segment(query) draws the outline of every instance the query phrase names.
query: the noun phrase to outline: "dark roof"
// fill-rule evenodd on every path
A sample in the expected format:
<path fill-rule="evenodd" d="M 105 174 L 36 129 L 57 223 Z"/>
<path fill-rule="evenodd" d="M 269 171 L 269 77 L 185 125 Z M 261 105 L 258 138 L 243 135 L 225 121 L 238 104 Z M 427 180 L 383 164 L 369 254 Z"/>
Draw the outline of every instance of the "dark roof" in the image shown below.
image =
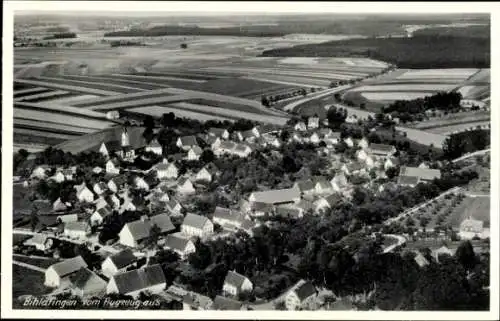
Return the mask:
<path fill-rule="evenodd" d="M 147 266 L 143 268 L 130 271 L 114 275 L 113 277 L 116 283 L 117 288 L 120 294 L 124 294 L 148 288 L 163 283 L 167 283 L 162 269 L 159 264 L 154 264 L 156 265 Z"/>
<path fill-rule="evenodd" d="M 212 136 L 222 137 L 223 133 L 228 131 L 227 130 L 223 128 L 217 128 L 213 127 L 208 130 L 209 134 L 214 135 Z"/>
<path fill-rule="evenodd" d="M 251 204 L 251 209 L 255 211 L 260 211 L 269 212 L 273 210 L 273 206 L 270 204 L 259 202 L 255 202 Z"/>
<path fill-rule="evenodd" d="M 101 215 L 102 219 L 103 218 L 107 217 L 108 215 L 112 214 L 112 209 L 108 206 L 104 206 L 106 207 L 103 207 L 96 211 Z"/>
<path fill-rule="evenodd" d="M 315 294 L 317 293 L 316 289 L 311 282 L 306 281 L 306 282 L 301 285 L 294 290 L 294 291 L 297 295 L 297 296 L 301 302 L 302 301 L 310 296 Z"/>
<path fill-rule="evenodd" d="M 180 237 L 169 234 L 166 238 L 165 245 L 167 247 L 174 250 L 184 251 L 190 240 L 185 238 Z"/>
<path fill-rule="evenodd" d="M 85 262 L 81 256 L 78 256 L 73 258 L 67 259 L 59 263 L 54 264 L 50 267 L 54 269 L 54 271 L 60 276 L 58 277 L 63 277 L 78 271 L 81 267 L 87 267 L 87 263 Z"/>
<path fill-rule="evenodd" d="M 238 212 L 233 211 L 227 208 L 224 208 L 217 206 L 214 211 L 213 215 L 213 219 L 218 218 L 233 221 L 241 221 L 243 220 L 243 216 Z"/>
<path fill-rule="evenodd" d="M 160 229 L 162 233 L 173 231 L 175 228 L 170 219 L 168 215 L 164 214 L 160 214 L 145 220 L 138 220 L 125 224 L 129 227 L 130 232 L 135 240 L 140 240 L 144 239 L 149 236 L 150 231 L 152 226 L 156 224 Z"/>
<path fill-rule="evenodd" d="M 342 202 L 342 197 L 340 195 L 336 194 L 332 194 L 328 196 L 325 199 L 328 203 L 330 206 L 334 206 Z"/>
<path fill-rule="evenodd" d="M 413 167 L 402 166 L 400 169 L 400 176 L 415 176 L 419 177 L 424 180 L 431 180 L 435 178 L 440 178 L 441 174 L 440 170 L 436 169 L 423 168 Z"/>
<path fill-rule="evenodd" d="M 179 186 L 183 186 L 185 183 L 190 182 L 191 182 L 189 178 L 185 177 L 181 177 L 179 180 L 177 185 Z"/>
<path fill-rule="evenodd" d="M 197 228 L 202 229 L 205 225 L 208 220 L 208 218 L 206 217 L 190 213 L 186 215 L 183 222 L 183 225 L 191 226 Z"/>
<path fill-rule="evenodd" d="M 373 143 L 369 145 L 369 149 L 373 152 L 386 153 L 392 152 L 395 147 L 391 145 L 383 144 L 377 144 Z"/>
<path fill-rule="evenodd" d="M 238 273 L 234 271 L 228 271 L 224 283 L 227 283 L 236 287 L 237 288 L 241 288 L 241 287 L 246 279 L 247 279 L 245 276 Z"/>
<path fill-rule="evenodd" d="M 189 135 L 191 136 L 185 136 L 179 137 L 180 140 L 183 146 L 191 146 L 198 145 L 197 141 L 195 136 Z"/>
<path fill-rule="evenodd" d="M 133 253 L 131 249 L 126 249 L 109 257 L 110 259 L 117 268 L 118 269 L 120 269 L 127 266 L 131 264 L 137 260 Z"/>
<path fill-rule="evenodd" d="M 315 186 L 315 184 L 312 180 L 308 179 L 306 180 L 304 180 L 296 182 L 298 187 L 302 193 L 303 192 L 313 190 L 314 190 Z"/>
<path fill-rule="evenodd" d="M 218 295 L 217 295 L 213 302 L 213 308 L 216 310 L 239 310 L 243 307 L 243 303 L 242 302 L 231 299 Z"/>
<path fill-rule="evenodd" d="M 97 274 L 85 267 L 82 267 L 75 273 L 70 276 L 71 287 L 78 289 L 83 290 L 88 287 L 90 288 L 94 288 L 97 286 L 103 290 L 106 286 L 106 282 L 101 278 Z"/>

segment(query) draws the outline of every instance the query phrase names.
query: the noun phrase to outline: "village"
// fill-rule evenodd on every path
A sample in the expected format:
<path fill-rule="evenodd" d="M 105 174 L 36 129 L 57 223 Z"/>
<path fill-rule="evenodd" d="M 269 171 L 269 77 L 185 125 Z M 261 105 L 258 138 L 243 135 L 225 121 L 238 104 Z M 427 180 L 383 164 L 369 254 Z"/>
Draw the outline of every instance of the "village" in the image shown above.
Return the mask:
<path fill-rule="evenodd" d="M 230 132 L 226 129 L 213 127 L 194 135 L 179 136 L 171 139 L 180 152 L 168 155 L 156 136 L 148 142 L 141 135 L 133 135 L 133 143 L 129 134 L 136 127 L 124 125 L 116 129 L 118 140 L 97 142 L 95 150 L 104 161 L 104 166 L 50 166 L 46 164 L 33 165 L 28 177 L 16 177 L 15 187 L 38 190 L 42 182 L 71 186 L 52 203 L 45 199 L 33 199 L 34 209 L 30 212 L 31 228 L 15 228 L 14 233 L 26 235 L 27 239 L 15 246 L 17 255 L 52 256 L 60 261 L 46 268 L 44 285 L 52 290 L 48 295 L 69 294 L 83 298 L 117 295 L 139 298 L 146 294 L 159 296 L 163 301 L 180 303 L 177 308 L 201 310 L 205 309 L 226 310 L 257 309 L 261 308 L 295 310 L 340 309 L 346 304 L 345 300 L 332 300 L 333 292 L 325 288 L 320 289 L 308 280 L 300 279 L 273 300 L 259 300 L 254 291 L 257 286 L 243 271 L 228 270 L 215 297 L 192 291 L 177 282 L 168 282 L 157 256 L 172 253 L 177 261 L 189 266 L 193 255 L 207 249 L 203 243 L 251 235 L 260 227 L 273 228 L 276 219 L 299 220 L 307 216 L 321 216 L 353 200 L 359 185 L 377 194 L 401 188 L 414 188 L 441 178 L 441 169 L 429 167 L 429 161 L 413 167 L 402 163 L 396 146 L 369 142 L 366 137 L 356 139 L 332 130 L 328 125 L 328 120 L 322 121 L 316 116 L 290 123 L 284 128 L 267 125 L 257 125 L 243 131 Z M 255 184 L 243 191 L 240 186 L 236 198 L 226 186 L 220 185 L 222 172 L 215 164 L 217 159 L 245 159 L 261 151 L 260 155 L 281 156 L 280 151 L 289 144 L 304 144 L 311 147 L 314 156 L 327 160 L 319 171 L 303 167 L 294 181 L 276 184 L 281 188 L 259 188 Z M 479 220 L 468 219 L 461 224 L 460 233 L 468 239 L 489 237 Z M 97 255 L 97 262 L 88 262 L 80 255 L 67 258 L 57 246 L 64 243 L 86 248 L 87 257 Z M 198 200 L 205 194 L 233 195 L 229 198 L 201 207 Z M 390 252 L 403 245 L 410 236 L 405 232 L 398 242 L 384 249 Z M 453 256 L 453 251 L 445 247 L 433 249 L 433 258 L 443 253 Z M 150 169 L 141 169 L 133 164 L 138 159 L 151 163 Z M 414 260 L 421 266 L 427 260 L 418 250 Z M 343 145 L 343 153 L 338 152 L 338 145 Z M 34 161 L 30 154 L 25 161 Z"/>

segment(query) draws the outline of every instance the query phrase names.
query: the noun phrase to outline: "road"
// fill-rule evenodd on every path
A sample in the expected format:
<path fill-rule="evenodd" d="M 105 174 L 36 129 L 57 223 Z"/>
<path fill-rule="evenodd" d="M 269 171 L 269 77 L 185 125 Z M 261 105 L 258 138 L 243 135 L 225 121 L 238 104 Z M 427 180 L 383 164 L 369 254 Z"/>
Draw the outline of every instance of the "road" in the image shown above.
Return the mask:
<path fill-rule="evenodd" d="M 407 241 L 406 238 L 400 235 L 392 234 L 386 234 L 382 235 L 385 237 L 389 237 L 397 239 L 397 243 L 395 244 L 393 244 L 387 247 L 383 250 L 383 253 L 388 253 L 393 251 L 397 248 L 404 244 Z"/>
<path fill-rule="evenodd" d="M 26 263 L 13 260 L 12 263 L 19 266 L 33 270 L 38 272 L 45 273 L 46 270 L 42 268 L 29 264 Z"/>
<path fill-rule="evenodd" d="M 349 88 L 353 86 L 351 85 L 343 85 L 345 86 L 341 86 L 334 88 L 328 89 L 318 93 L 310 94 L 304 98 L 293 102 L 284 106 L 283 109 L 284 110 L 289 112 L 294 110 L 295 108 L 296 107 L 300 105 L 308 102 L 312 100 L 320 98 L 337 93 L 338 92 Z"/>
<path fill-rule="evenodd" d="M 491 149 L 484 149 L 486 150 L 482 150 L 471 153 L 458 158 L 453 160 L 452 162 L 454 163 L 472 157 L 485 154 L 491 151 L 489 150 Z"/>

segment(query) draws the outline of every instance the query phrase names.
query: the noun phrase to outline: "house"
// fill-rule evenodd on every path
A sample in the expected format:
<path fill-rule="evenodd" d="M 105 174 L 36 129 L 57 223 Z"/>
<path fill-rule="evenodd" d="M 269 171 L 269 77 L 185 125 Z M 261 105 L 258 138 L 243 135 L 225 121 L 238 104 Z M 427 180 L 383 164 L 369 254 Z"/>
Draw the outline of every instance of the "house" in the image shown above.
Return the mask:
<path fill-rule="evenodd" d="M 395 157 L 389 157 L 385 160 L 384 165 L 384 169 L 387 170 L 390 168 L 393 168 L 399 165 L 399 160 Z"/>
<path fill-rule="evenodd" d="M 72 171 L 74 170 L 68 169 L 62 169 L 61 171 L 63 175 L 64 175 L 66 180 L 73 180 L 73 175 L 76 174 Z"/>
<path fill-rule="evenodd" d="M 416 251 L 416 256 L 415 254 L 414 260 L 421 268 L 426 266 L 430 264 L 426 257 L 419 251 Z"/>
<path fill-rule="evenodd" d="M 103 168 L 99 167 L 100 166 L 95 166 L 92 170 L 93 173 L 96 174 L 101 174 L 103 172 Z"/>
<path fill-rule="evenodd" d="M 291 310 L 306 309 L 312 305 L 317 295 L 317 290 L 311 282 L 301 280 L 295 284 L 285 296 L 285 305 L 287 310 Z"/>
<path fill-rule="evenodd" d="M 46 165 L 40 165 L 33 169 L 32 173 L 30 177 L 33 178 L 41 179 L 45 179 L 47 175 L 47 171 L 51 170 L 50 169 L 50 167 Z"/>
<path fill-rule="evenodd" d="M 366 172 L 365 168 L 359 163 L 357 162 L 353 162 L 351 163 L 342 165 L 341 169 L 346 175 L 350 175 L 361 174 L 364 172 Z"/>
<path fill-rule="evenodd" d="M 339 132 L 329 132 L 329 133 L 324 135 L 323 138 L 323 139 L 327 145 L 328 146 L 334 145 L 339 143 L 341 139 L 341 133 Z"/>
<path fill-rule="evenodd" d="M 253 192 L 249 197 L 249 202 L 254 203 L 256 202 L 261 203 L 276 205 L 290 203 L 298 203 L 300 200 L 300 195 L 301 197 L 300 190 L 296 187 L 291 187 L 293 188 L 286 189 L 270 190 L 258 192 Z"/>
<path fill-rule="evenodd" d="M 58 183 L 64 182 L 66 178 L 65 176 L 61 171 L 57 171 L 54 175 L 49 178 L 49 179 L 54 181 Z"/>
<path fill-rule="evenodd" d="M 348 185 L 347 179 L 344 174 L 345 173 L 340 172 L 335 175 L 330 182 L 334 191 L 339 192 L 346 188 Z"/>
<path fill-rule="evenodd" d="M 274 207 L 273 204 L 264 203 L 260 202 L 251 202 L 253 203 L 249 203 L 249 207 L 248 212 L 250 212 L 252 216 L 257 217 L 261 217 L 267 215 L 265 214 L 270 214 L 274 211 Z"/>
<path fill-rule="evenodd" d="M 115 158 L 114 158 L 107 161 L 105 166 L 106 168 L 106 173 L 114 175 L 118 175 L 120 172 L 120 165 L 119 161 Z"/>
<path fill-rule="evenodd" d="M 319 128 L 319 117 L 309 117 L 308 122 L 308 126 L 307 124 L 308 129 L 312 129 Z"/>
<path fill-rule="evenodd" d="M 92 297 L 101 295 L 105 294 L 106 290 L 107 282 L 100 277 L 95 273 L 86 267 L 81 267 L 78 271 L 74 273 L 69 276 L 70 287 L 70 291 L 73 295 L 78 296 L 82 298 L 87 297 Z"/>
<path fill-rule="evenodd" d="M 236 144 L 235 148 L 231 151 L 231 153 L 240 157 L 246 157 L 251 154 L 252 150 L 248 145 L 242 144 Z"/>
<path fill-rule="evenodd" d="M 56 221 L 56 222 L 64 224 L 66 224 L 70 222 L 77 222 L 78 220 L 78 215 L 76 214 L 69 214 L 65 215 L 61 215 L 57 216 Z"/>
<path fill-rule="evenodd" d="M 352 114 L 351 114 L 347 116 L 345 120 L 346 123 L 354 124 L 358 122 L 358 117 L 356 115 Z"/>
<path fill-rule="evenodd" d="M 437 179 L 441 178 L 441 174 L 440 170 L 436 169 L 422 168 L 415 167 L 401 166 L 399 175 L 402 176 L 410 176 L 419 177 L 420 181 L 427 182 L 431 181 L 437 178 Z"/>
<path fill-rule="evenodd" d="M 162 155 L 162 147 L 161 145 L 155 137 L 145 148 L 146 153 L 147 152 L 151 152 L 158 155 Z"/>
<path fill-rule="evenodd" d="M 431 253 L 431 254 L 438 263 L 439 261 L 440 256 L 446 255 L 447 256 L 452 256 L 455 254 L 454 251 L 453 251 L 446 246 L 444 245 L 440 247 L 440 248 L 432 250 Z"/>
<path fill-rule="evenodd" d="M 95 184 L 94 183 L 93 190 L 97 195 L 101 195 L 102 194 L 106 191 L 107 191 L 107 184 L 103 182 L 99 182 Z"/>
<path fill-rule="evenodd" d="M 209 147 L 213 150 L 217 148 L 218 148 L 222 141 L 221 140 L 219 137 L 209 136 L 208 135 L 205 139 L 206 142 Z"/>
<path fill-rule="evenodd" d="M 296 132 L 295 133 L 294 132 L 289 140 L 293 142 L 297 142 L 300 143 L 307 141 L 309 139 L 304 133 Z"/>
<path fill-rule="evenodd" d="M 240 274 L 235 271 L 228 271 L 228 272 L 224 281 L 223 288 L 223 292 L 233 296 L 237 296 L 241 293 L 247 292 L 251 292 L 253 289 L 253 285 L 251 281 L 245 276 Z"/>
<path fill-rule="evenodd" d="M 214 211 L 212 218 L 213 222 L 218 224 L 224 228 L 230 230 L 234 230 L 240 227 L 245 219 L 244 215 L 227 208 L 224 208 L 217 206 Z"/>
<path fill-rule="evenodd" d="M 213 302 L 213 306 L 212 306 L 214 310 L 223 310 L 232 311 L 243 310 L 244 306 L 242 302 L 228 298 L 218 295 L 217 295 L 214 300 Z"/>
<path fill-rule="evenodd" d="M 296 123 L 294 127 L 294 130 L 299 131 L 307 131 L 307 127 L 305 123 L 301 121 L 301 122 Z"/>
<path fill-rule="evenodd" d="M 397 151 L 395 147 L 391 145 L 381 144 L 377 144 L 373 143 L 369 145 L 368 149 L 370 153 L 377 157 L 389 157 L 396 153 Z"/>
<path fill-rule="evenodd" d="M 312 133 L 309 139 L 309 142 L 314 144 L 318 144 L 321 140 L 320 139 L 320 135 L 319 137 L 318 133 L 314 132 L 313 135 Z"/>
<path fill-rule="evenodd" d="M 87 267 L 87 264 L 80 255 L 73 258 L 64 260 L 64 261 L 51 265 L 45 272 L 45 280 L 44 285 L 48 287 L 58 287 L 64 285 L 69 285 L 70 281 L 69 277 L 74 273 L 78 272 L 82 267 Z"/>
<path fill-rule="evenodd" d="M 127 183 L 127 179 L 126 176 L 115 176 L 108 181 L 107 185 L 109 190 L 113 192 L 114 193 L 116 193 L 121 190 L 125 187 Z"/>
<path fill-rule="evenodd" d="M 156 170 L 156 174 L 157 178 L 161 180 L 166 179 L 176 179 L 178 176 L 178 168 L 172 163 L 167 163 L 166 160 L 163 162 L 158 164 L 154 167 Z"/>
<path fill-rule="evenodd" d="M 150 188 L 149 184 L 148 184 L 144 178 L 138 176 L 134 179 L 135 187 L 138 189 L 140 189 L 148 191 Z"/>
<path fill-rule="evenodd" d="M 190 254 L 197 252 L 194 243 L 189 239 L 178 236 L 172 235 L 167 235 L 165 242 L 165 248 L 166 248 L 178 254 L 181 260 L 187 259 Z"/>
<path fill-rule="evenodd" d="M 404 175 L 398 177 L 398 184 L 402 186 L 414 187 L 420 182 L 420 178 L 415 176 L 404 176 Z"/>
<path fill-rule="evenodd" d="M 198 160 L 201 156 L 203 152 L 203 150 L 198 146 L 194 146 L 189 149 L 189 150 L 186 157 L 187 160 Z"/>
<path fill-rule="evenodd" d="M 143 217 L 140 219 L 132 222 L 126 223 L 122 229 L 119 234 L 120 244 L 134 248 L 139 246 L 143 241 L 149 237 L 150 233 L 152 227 L 156 225 L 160 230 L 160 234 L 165 234 L 174 231 L 175 227 L 172 223 L 169 216 L 165 214 L 160 214 L 152 217 Z"/>
<path fill-rule="evenodd" d="M 314 177 L 313 180 L 314 184 L 315 194 L 328 194 L 333 192 L 333 188 L 331 184 L 326 178 L 322 177 Z"/>
<path fill-rule="evenodd" d="M 45 251 L 49 249 L 53 246 L 53 239 L 48 237 L 46 234 L 33 234 L 35 235 L 31 238 L 30 238 L 22 243 L 26 246 L 31 246 L 36 248 L 36 250 L 41 251 Z"/>
<path fill-rule="evenodd" d="M 154 294 L 159 293 L 164 291 L 166 286 L 166 281 L 165 276 L 161 267 L 159 264 L 155 264 L 126 272 L 119 273 L 112 276 L 109 281 L 106 289 L 106 293 L 117 293 L 130 296 L 137 298 L 140 293 L 146 291 Z"/>
<path fill-rule="evenodd" d="M 62 202 L 60 198 L 58 198 L 53 204 L 53 211 L 57 212 L 66 211 L 68 207 L 71 204 Z"/>
<path fill-rule="evenodd" d="M 101 264 L 101 268 L 102 274 L 109 278 L 116 274 L 124 272 L 130 267 L 137 263 L 137 259 L 134 255 L 131 249 L 125 249 L 115 254 L 108 256 Z"/>
<path fill-rule="evenodd" d="M 169 212 L 173 214 L 180 214 L 182 209 L 182 207 L 180 203 L 174 199 L 171 199 L 171 200 L 167 202 L 166 207 Z"/>
<path fill-rule="evenodd" d="M 309 212 L 314 210 L 314 203 L 308 200 L 302 199 L 299 203 L 294 206 L 299 210 L 300 210 L 300 215 L 302 216 L 309 213 Z"/>
<path fill-rule="evenodd" d="M 212 173 L 206 168 L 208 167 L 204 167 L 196 173 L 195 177 L 195 181 L 200 182 L 208 182 L 208 183 L 212 181 Z"/>
<path fill-rule="evenodd" d="M 330 209 L 334 207 L 342 202 L 342 197 L 338 194 L 332 194 L 328 196 L 320 198 L 313 203 L 314 205 L 314 211 L 317 212 L 325 211 L 326 209 Z"/>
<path fill-rule="evenodd" d="M 117 209 L 121 206 L 120 201 L 116 195 L 115 194 L 111 194 L 109 195 L 101 196 L 94 202 L 95 206 L 95 210 L 97 210 L 104 207 L 108 207 L 112 209 Z"/>
<path fill-rule="evenodd" d="M 66 222 L 64 225 L 64 230 L 63 234 L 68 238 L 73 239 L 78 239 L 85 240 L 90 233 L 91 229 L 88 223 L 80 221 L 75 221 L 77 222 Z"/>
<path fill-rule="evenodd" d="M 212 148 L 214 155 L 219 156 L 226 154 L 232 154 L 233 150 L 235 149 L 236 145 L 234 142 L 230 141 L 222 141 L 221 143 L 214 147 L 213 145 Z"/>
<path fill-rule="evenodd" d="M 478 237 L 483 233 L 484 229 L 484 222 L 480 220 L 476 220 L 470 216 L 464 220 L 460 223 L 459 230 L 459 236 L 463 239 L 471 239 L 478 235 Z"/>
<path fill-rule="evenodd" d="M 354 147 L 354 140 L 350 137 L 348 137 L 344 139 L 344 143 L 349 147 L 351 148 Z"/>
<path fill-rule="evenodd" d="M 99 148 L 99 153 L 103 155 L 106 158 L 110 157 L 109 156 L 109 152 L 107 147 L 105 143 L 103 142 L 102 142 Z"/>
<path fill-rule="evenodd" d="M 185 177 L 181 177 L 178 182 L 177 185 L 177 191 L 178 193 L 187 195 L 195 193 L 196 191 L 192 183 L 189 178 Z"/>
<path fill-rule="evenodd" d="M 190 292 L 182 296 L 183 308 L 185 310 L 207 310 L 211 309 L 213 305 L 213 301 L 208 297 L 194 292 Z"/>
<path fill-rule="evenodd" d="M 180 148 L 185 151 L 187 151 L 191 149 L 192 147 L 197 146 L 198 146 L 198 144 L 195 136 L 191 135 L 189 136 L 183 136 L 178 138 L 176 142 L 176 146 Z"/>
<path fill-rule="evenodd" d="M 86 202 L 90 203 L 90 202 L 94 201 L 94 195 L 90 189 L 89 190 L 84 181 L 81 185 L 75 185 L 74 187 L 76 191 L 76 195 L 77 199 L 81 202 Z"/>
<path fill-rule="evenodd" d="M 93 226 L 101 225 L 106 217 L 112 214 L 112 210 L 113 209 L 108 206 L 104 206 L 94 211 L 90 218 L 90 224 Z"/>
<path fill-rule="evenodd" d="M 297 181 L 294 183 L 294 187 L 298 188 L 300 191 L 302 195 L 313 195 L 315 192 L 315 183 L 310 179 L 306 179 L 308 180 Z"/>
<path fill-rule="evenodd" d="M 369 147 L 369 141 L 365 138 L 360 139 L 362 140 L 357 141 L 357 147 L 362 148 L 360 149 L 365 149 Z"/>
<path fill-rule="evenodd" d="M 213 233 L 213 223 L 206 217 L 194 214 L 189 213 L 185 217 L 183 222 L 181 226 L 181 232 L 189 237 L 197 236 L 201 238 L 209 235 Z"/>
<path fill-rule="evenodd" d="M 224 139 L 226 140 L 229 139 L 229 133 L 226 129 L 222 128 L 217 128 L 213 127 L 208 129 L 208 135 L 214 137 Z"/>
<path fill-rule="evenodd" d="M 238 140 L 243 141 L 251 141 L 256 138 L 259 138 L 260 136 L 260 132 L 259 134 L 258 128 L 254 127 L 254 128 L 244 131 L 240 132 L 236 132 L 236 136 Z"/>

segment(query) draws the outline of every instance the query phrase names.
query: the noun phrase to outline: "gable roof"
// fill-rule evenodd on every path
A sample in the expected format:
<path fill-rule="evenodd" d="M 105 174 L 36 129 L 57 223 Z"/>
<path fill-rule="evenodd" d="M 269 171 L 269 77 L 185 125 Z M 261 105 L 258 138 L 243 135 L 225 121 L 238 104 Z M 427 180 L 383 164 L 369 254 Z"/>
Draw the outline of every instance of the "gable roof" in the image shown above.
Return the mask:
<path fill-rule="evenodd" d="M 328 189 L 332 187 L 331 183 L 324 177 L 320 176 L 318 176 L 313 178 L 313 181 L 315 185 L 319 185 L 321 189 Z"/>
<path fill-rule="evenodd" d="M 64 230 L 81 231 L 88 231 L 89 227 L 88 223 L 87 222 L 79 221 L 68 221 L 70 222 L 66 222 L 64 226 Z"/>
<path fill-rule="evenodd" d="M 201 155 L 203 152 L 203 151 L 198 145 L 194 145 L 196 146 L 191 147 L 190 151 L 194 152 L 196 156 L 197 155 Z"/>
<path fill-rule="evenodd" d="M 157 138 L 155 138 L 149 143 L 148 147 L 154 147 L 152 148 L 162 147 L 160 143 L 158 142 Z"/>
<path fill-rule="evenodd" d="M 120 269 L 125 267 L 131 264 L 137 260 L 137 259 L 134 255 L 131 249 L 126 249 L 110 256 L 109 257 L 109 258 L 113 263 L 117 269 Z"/>
<path fill-rule="evenodd" d="M 223 149 L 230 150 L 234 149 L 236 147 L 236 143 L 235 143 L 231 141 L 222 141 L 219 146 L 219 148 Z"/>
<path fill-rule="evenodd" d="M 317 293 L 316 289 L 311 282 L 307 281 L 297 287 L 293 290 L 296 294 L 300 301 L 302 301 L 311 296 L 311 295 L 315 295 Z"/>
<path fill-rule="evenodd" d="M 46 242 L 48 238 L 49 237 L 45 234 L 33 234 L 35 235 L 27 240 L 26 239 L 25 245 L 44 245 Z"/>
<path fill-rule="evenodd" d="M 419 182 L 420 178 L 415 176 L 407 176 L 403 175 L 398 177 L 398 184 L 403 185 L 417 185 Z"/>
<path fill-rule="evenodd" d="M 328 203 L 330 206 L 334 206 L 342 202 L 342 197 L 338 194 L 334 193 L 326 197 L 325 199 Z"/>
<path fill-rule="evenodd" d="M 190 213 L 185 216 L 183 223 L 183 225 L 194 227 L 200 229 L 202 229 L 209 220 L 207 217 L 202 216 Z"/>
<path fill-rule="evenodd" d="M 297 186 L 300 190 L 302 192 L 304 192 L 314 190 L 315 186 L 314 182 L 310 179 L 306 179 L 308 180 L 304 180 L 296 182 Z"/>
<path fill-rule="evenodd" d="M 220 137 L 222 137 L 225 132 L 229 132 L 226 129 L 222 128 L 211 127 L 210 129 L 209 127 L 208 133 L 213 136 Z"/>
<path fill-rule="evenodd" d="M 378 153 L 388 153 L 392 152 L 395 148 L 394 146 L 385 144 L 377 144 L 373 143 L 369 145 L 369 149 L 373 152 Z"/>
<path fill-rule="evenodd" d="M 188 183 L 188 182 L 192 184 L 191 180 L 187 177 L 181 177 L 180 179 L 179 177 L 178 184 L 176 185 L 181 186 L 185 185 L 184 184 Z"/>
<path fill-rule="evenodd" d="M 95 273 L 86 267 L 81 267 L 78 271 L 70 276 L 71 288 L 78 289 L 84 291 L 88 290 L 86 291 L 104 290 L 107 284 L 104 280 Z"/>
<path fill-rule="evenodd" d="M 112 214 L 112 210 L 107 204 L 106 206 L 101 208 L 98 210 L 97 211 L 102 218 L 104 218 Z"/>
<path fill-rule="evenodd" d="M 131 222 L 127 223 L 123 228 L 127 227 L 135 241 L 144 239 L 148 237 L 152 226 L 156 224 L 160 229 L 162 233 L 173 231 L 175 228 L 170 219 L 168 215 L 164 214 L 159 214 L 148 219 L 142 220 L 138 220 Z"/>
<path fill-rule="evenodd" d="M 112 277 L 115 281 L 119 293 L 125 294 L 149 288 L 153 286 L 161 284 L 166 282 L 165 276 L 161 267 L 159 264 L 154 264 L 156 265 L 147 266 L 143 268 L 129 271 L 123 273 L 117 274 Z"/>
<path fill-rule="evenodd" d="M 213 213 L 213 219 L 217 218 L 222 219 L 233 221 L 239 221 L 243 220 L 243 216 L 238 212 L 236 212 L 228 208 L 225 208 L 217 206 L 216 207 Z"/>
<path fill-rule="evenodd" d="M 78 271 L 79 269 L 83 267 L 87 267 L 87 263 L 85 262 L 81 256 L 78 256 L 73 258 L 67 259 L 59 263 L 54 264 L 48 268 L 52 268 L 58 275 L 61 278 Z"/>
<path fill-rule="evenodd" d="M 257 202 L 271 204 L 291 202 L 300 197 L 300 190 L 296 187 L 285 189 L 271 190 L 256 192 L 254 192 L 250 195 L 253 195 L 255 200 L 253 201 Z"/>
<path fill-rule="evenodd" d="M 419 179 L 428 180 L 432 180 L 435 178 L 440 178 L 441 174 L 440 170 L 436 169 L 423 168 L 415 167 L 402 166 L 400 169 L 400 175 L 407 176 L 415 176 L 421 178 Z"/>
<path fill-rule="evenodd" d="M 243 275 L 240 274 L 235 271 L 228 271 L 224 283 L 230 284 L 231 285 L 237 288 L 241 288 L 241 287 L 247 278 Z"/>
<path fill-rule="evenodd" d="M 166 236 L 165 245 L 165 246 L 171 249 L 180 251 L 184 251 L 187 245 L 189 244 L 190 240 L 186 238 L 180 237 L 170 234 Z"/>
<path fill-rule="evenodd" d="M 243 307 L 243 303 L 235 300 L 218 295 L 214 298 L 213 304 L 213 308 L 216 310 L 239 310 Z"/>

